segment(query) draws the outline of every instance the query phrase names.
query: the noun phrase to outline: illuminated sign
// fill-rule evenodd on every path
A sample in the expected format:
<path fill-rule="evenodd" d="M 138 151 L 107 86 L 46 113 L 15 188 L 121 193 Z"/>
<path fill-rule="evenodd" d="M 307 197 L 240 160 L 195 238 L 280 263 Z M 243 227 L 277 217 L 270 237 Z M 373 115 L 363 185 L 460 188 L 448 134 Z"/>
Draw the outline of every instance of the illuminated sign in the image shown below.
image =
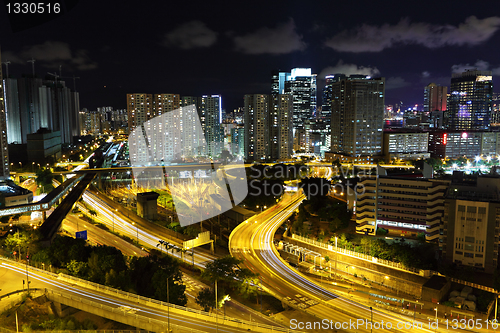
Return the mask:
<path fill-rule="evenodd" d="M 447 143 L 447 136 L 446 132 L 443 136 L 443 144 L 446 145 Z"/>
<path fill-rule="evenodd" d="M 477 76 L 476 79 L 477 82 L 484 81 L 490 81 L 492 80 L 492 76 Z"/>
<path fill-rule="evenodd" d="M 464 139 L 467 139 L 468 135 L 466 132 L 463 132 L 461 136 L 463 140 Z"/>

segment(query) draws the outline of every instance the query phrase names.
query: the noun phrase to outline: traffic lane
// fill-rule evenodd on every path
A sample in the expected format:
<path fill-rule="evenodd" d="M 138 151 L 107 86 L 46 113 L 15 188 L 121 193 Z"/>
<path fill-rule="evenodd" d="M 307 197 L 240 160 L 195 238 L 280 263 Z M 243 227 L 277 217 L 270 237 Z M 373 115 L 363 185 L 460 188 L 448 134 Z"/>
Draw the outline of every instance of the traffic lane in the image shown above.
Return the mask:
<path fill-rule="evenodd" d="M 126 302 L 119 298 L 112 295 L 98 293 L 94 291 L 81 287 L 77 288 L 74 284 L 65 283 L 49 278 L 37 273 L 29 272 L 30 280 L 37 280 L 39 285 L 44 286 L 57 292 L 61 292 L 90 301 L 118 309 L 133 309 L 135 314 L 144 316 L 148 318 L 160 320 L 167 322 L 167 310 L 159 310 L 155 307 L 145 306 L 132 301 Z M 216 324 L 208 322 L 203 319 L 192 318 L 188 312 L 178 314 L 173 309 L 170 313 L 170 320 L 171 324 L 175 324 L 180 326 L 193 328 L 207 332 L 216 332 Z M 222 325 L 223 317 L 220 316 L 219 332 L 248 332 L 248 330 L 234 328 Z M 25 274 L 22 269 L 8 264 L 3 263 L 2 267 L 9 269 L 21 276 Z M 225 320 L 231 320 L 229 317 Z"/>

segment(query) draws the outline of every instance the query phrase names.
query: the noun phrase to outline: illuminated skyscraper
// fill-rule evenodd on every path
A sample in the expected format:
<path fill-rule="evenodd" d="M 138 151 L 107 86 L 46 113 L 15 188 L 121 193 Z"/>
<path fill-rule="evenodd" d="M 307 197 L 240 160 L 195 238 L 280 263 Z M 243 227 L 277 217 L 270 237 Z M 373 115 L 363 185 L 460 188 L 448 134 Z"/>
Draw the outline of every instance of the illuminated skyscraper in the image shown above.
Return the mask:
<path fill-rule="evenodd" d="M 452 75 L 448 111 L 450 122 L 449 128 L 455 130 L 486 130 L 490 128 L 490 120 L 492 108 L 492 98 L 493 90 L 492 75 L 491 71 L 486 71 L 468 70 L 462 73 L 456 73 Z"/>
<path fill-rule="evenodd" d="M 244 96 L 244 126 L 245 130 L 244 141 L 245 158 L 249 160 L 256 160 L 254 161 L 285 159 L 291 157 L 293 140 L 292 133 L 292 109 L 291 96 L 286 94 L 269 95 L 259 94 L 250 94 Z"/>
<path fill-rule="evenodd" d="M 310 120 L 315 115 L 317 103 L 317 91 L 316 74 L 311 74 L 311 68 L 295 68 L 291 70 L 290 75 L 287 75 L 284 87 L 284 93 L 292 95 L 293 111 L 293 125 L 295 129 L 303 126 L 305 120 Z"/>
<path fill-rule="evenodd" d="M 447 86 L 440 86 L 434 83 L 431 83 L 424 88 L 424 114 L 421 120 L 422 121 L 425 119 L 429 124 L 429 128 L 444 128 L 444 125 L 446 125 L 445 117 L 445 113 L 447 108 Z"/>
<path fill-rule="evenodd" d="M 328 124 L 330 124 L 331 118 L 332 93 L 332 85 L 337 79 L 339 75 L 343 77 L 343 74 L 338 74 L 334 75 L 329 75 L 325 76 L 325 81 L 326 79 L 325 85 L 323 89 L 322 96 L 322 106 L 321 113 L 318 117 Z"/>
<path fill-rule="evenodd" d="M 221 125 L 222 121 L 222 103 L 220 95 L 202 96 L 198 107 L 198 111 L 205 137 L 208 149 L 205 153 L 210 156 L 215 156 L 221 153 L 224 141 L 223 129 Z"/>
<path fill-rule="evenodd" d="M 382 137 L 384 110 L 385 84 L 385 78 L 380 78 L 372 79 L 368 76 L 362 75 L 351 75 L 350 77 L 346 76 L 339 76 L 337 80 L 332 83 L 332 112 L 331 129 L 332 133 L 331 142 L 331 151 L 353 157 L 366 156 L 381 155 L 382 151 Z"/>
<path fill-rule="evenodd" d="M 441 111 L 446 111 L 447 101 L 447 86 L 440 86 L 434 83 L 431 83 L 425 87 L 424 92 L 424 112 Z"/>

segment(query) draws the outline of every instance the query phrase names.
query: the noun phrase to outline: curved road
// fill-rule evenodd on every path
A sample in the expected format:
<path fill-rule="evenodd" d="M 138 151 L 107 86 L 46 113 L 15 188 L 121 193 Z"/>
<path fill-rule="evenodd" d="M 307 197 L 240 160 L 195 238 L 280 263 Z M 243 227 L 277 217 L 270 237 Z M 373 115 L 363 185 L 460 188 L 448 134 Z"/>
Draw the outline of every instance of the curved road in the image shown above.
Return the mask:
<path fill-rule="evenodd" d="M 373 332 L 370 328 L 373 314 L 373 331 L 381 332 L 435 332 L 434 326 L 429 330 L 429 322 L 416 321 L 422 324 L 422 328 L 418 328 L 407 326 L 413 324 L 413 318 L 395 314 L 376 309 L 371 312 L 369 308 L 333 293 L 321 287 L 288 265 L 279 255 L 273 243 L 274 235 L 279 226 L 296 210 L 305 198 L 301 193 L 292 196 L 288 195 L 277 205 L 242 223 L 234 230 L 230 237 L 229 246 L 232 255 L 243 260 L 243 264 L 255 273 L 259 274 L 264 289 L 279 299 L 318 318 L 317 325 L 324 324 L 334 331 L 343 332 Z M 453 332 L 443 327 L 445 323 L 439 323 L 438 332 Z M 300 325 L 300 323 L 290 323 L 294 325 Z M 307 328 L 296 326 L 300 329 Z"/>

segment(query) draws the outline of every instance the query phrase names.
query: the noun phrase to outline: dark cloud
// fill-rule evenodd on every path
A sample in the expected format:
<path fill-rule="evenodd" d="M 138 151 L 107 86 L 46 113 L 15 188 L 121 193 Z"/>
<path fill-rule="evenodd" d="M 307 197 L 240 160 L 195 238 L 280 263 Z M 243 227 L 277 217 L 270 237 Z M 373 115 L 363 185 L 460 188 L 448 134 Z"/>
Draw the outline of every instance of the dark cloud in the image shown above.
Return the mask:
<path fill-rule="evenodd" d="M 249 54 L 287 54 L 297 51 L 301 51 L 306 48 L 306 44 L 303 40 L 303 37 L 297 33 L 295 23 L 292 18 L 289 21 L 274 28 L 264 27 L 252 33 L 242 36 L 237 36 L 233 37 L 234 42 L 238 51 Z"/>
<path fill-rule="evenodd" d="M 405 78 L 399 77 L 388 77 L 390 78 L 386 79 L 386 90 L 389 90 L 402 88 L 410 85 L 411 84 L 404 79 Z"/>
<path fill-rule="evenodd" d="M 162 44 L 168 47 L 176 47 L 187 50 L 197 48 L 208 47 L 214 44 L 217 39 L 217 33 L 209 28 L 201 21 L 194 20 L 183 24 L 171 31 L 165 34 Z"/>
<path fill-rule="evenodd" d="M 345 63 L 340 59 L 337 64 L 334 66 L 327 67 L 322 70 L 319 75 L 319 78 L 324 79 L 325 76 L 331 74 L 336 74 L 336 73 L 349 75 L 356 74 L 360 74 L 374 76 L 379 75 L 380 71 L 376 67 L 364 66 L 357 66 L 359 65 Z"/>
<path fill-rule="evenodd" d="M 429 75 L 431 75 L 429 71 L 424 71 L 421 73 L 421 77 L 423 78 L 427 78 L 431 76 Z"/>
<path fill-rule="evenodd" d="M 60 66 L 68 67 L 72 69 L 83 70 L 88 70 L 97 68 L 97 63 L 93 61 L 89 58 L 87 50 L 81 49 L 73 52 L 68 44 L 60 41 L 47 41 L 43 43 L 25 47 L 22 51 L 16 53 L 9 51 L 3 52 L 3 61 L 9 60 L 14 63 L 21 64 L 26 64 L 26 61 L 32 58 L 42 63 L 45 67 L 52 68 L 57 68 Z"/>
<path fill-rule="evenodd" d="M 465 64 L 461 64 L 453 65 L 451 69 L 453 74 L 454 73 L 461 73 L 466 71 L 467 70 L 472 70 L 476 69 L 482 71 L 492 71 L 493 76 L 494 75 L 500 75 L 500 67 L 492 68 L 491 67 L 489 62 L 482 60 L 478 59 L 475 64 L 470 65 L 469 63 Z"/>
<path fill-rule="evenodd" d="M 401 20 L 398 24 L 394 25 L 385 24 L 381 26 L 377 26 L 364 24 L 353 30 L 347 30 L 343 31 L 329 39 L 325 42 L 326 46 L 330 47 L 337 51 L 346 52 L 379 52 L 385 49 L 402 44 L 412 44 L 421 45 L 430 48 L 436 48 L 446 46 L 453 46 L 476 45 L 486 41 L 497 31 L 500 26 L 500 17 L 491 17 L 483 19 L 479 19 L 474 16 L 470 16 L 462 23 L 457 26 L 447 25 L 434 25 L 427 23 L 413 23 L 407 18 Z"/>

